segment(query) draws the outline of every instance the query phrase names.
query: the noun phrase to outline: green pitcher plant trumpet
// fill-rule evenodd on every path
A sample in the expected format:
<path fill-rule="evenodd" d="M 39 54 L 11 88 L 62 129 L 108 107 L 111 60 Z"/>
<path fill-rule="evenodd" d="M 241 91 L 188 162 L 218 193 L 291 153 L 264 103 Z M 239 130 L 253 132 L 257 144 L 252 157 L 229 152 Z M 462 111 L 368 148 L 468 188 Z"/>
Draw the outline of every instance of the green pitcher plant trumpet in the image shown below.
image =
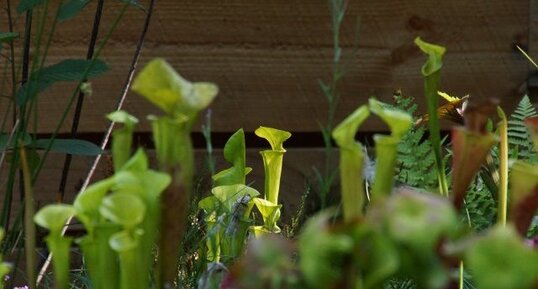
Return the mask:
<path fill-rule="evenodd" d="M 283 161 L 283 157 L 286 151 L 283 146 L 284 142 L 291 137 L 291 133 L 283 130 L 262 126 L 255 130 L 256 135 L 267 140 L 271 146 L 271 150 L 266 150 L 259 152 L 262 155 L 265 175 L 264 198 L 256 198 L 252 201 L 261 214 L 264 222 L 263 226 L 256 226 L 252 227 L 253 232 L 258 235 L 270 232 L 279 234 L 281 230 L 277 224 L 281 214 L 280 209 L 282 205 L 278 204 L 281 177 Z"/>

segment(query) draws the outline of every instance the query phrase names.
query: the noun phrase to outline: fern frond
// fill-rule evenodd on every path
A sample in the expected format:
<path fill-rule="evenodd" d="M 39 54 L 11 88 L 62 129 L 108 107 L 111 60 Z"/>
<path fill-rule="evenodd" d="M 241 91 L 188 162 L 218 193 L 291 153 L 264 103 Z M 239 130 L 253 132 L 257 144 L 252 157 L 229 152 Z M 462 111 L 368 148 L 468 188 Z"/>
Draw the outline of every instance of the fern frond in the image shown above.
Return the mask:
<path fill-rule="evenodd" d="M 535 150 L 528 131 L 524 122 L 526 118 L 538 116 L 538 113 L 536 109 L 530 101 L 529 97 L 525 94 L 520 101 L 514 112 L 511 116 L 508 122 L 508 135 L 509 153 L 512 158 L 523 159 L 532 162 L 538 161 L 538 155 Z"/>

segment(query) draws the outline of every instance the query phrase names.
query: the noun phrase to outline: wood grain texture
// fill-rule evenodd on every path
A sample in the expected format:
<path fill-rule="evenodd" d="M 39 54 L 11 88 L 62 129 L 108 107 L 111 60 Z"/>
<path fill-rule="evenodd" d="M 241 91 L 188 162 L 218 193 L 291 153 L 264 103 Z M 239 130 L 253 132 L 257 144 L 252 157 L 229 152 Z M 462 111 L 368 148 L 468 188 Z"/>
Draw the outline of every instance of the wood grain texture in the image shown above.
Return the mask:
<path fill-rule="evenodd" d="M 161 0 L 157 3 L 141 64 L 155 57 L 165 57 L 187 78 L 194 81 L 212 81 L 218 84 L 221 92 L 212 107 L 215 131 L 230 132 L 242 127 L 250 132 L 260 125 L 272 126 L 294 131 L 318 131 L 318 121 L 325 121 L 326 101 L 318 86 L 318 79 L 328 80 L 331 68 L 332 44 L 329 10 L 326 1 L 296 0 L 285 1 L 237 0 Z M 420 68 L 426 59 L 412 43 L 416 35 L 448 47 L 443 74 L 443 89 L 456 95 L 494 96 L 500 98 L 509 111 L 522 95 L 521 88 L 527 78 L 527 63 L 514 49 L 514 44 L 526 39 L 528 27 L 529 1 L 484 1 L 473 0 L 437 1 L 421 0 L 413 1 L 349 1 L 349 11 L 342 29 L 342 44 L 348 66 L 346 77 L 341 85 L 342 97 L 337 113 L 337 121 L 373 95 L 388 101 L 394 89 L 400 89 L 422 101 L 423 86 Z M 142 11 L 130 9 L 102 55 L 112 68 L 109 74 L 93 81 L 94 94 L 87 100 L 79 130 L 87 132 L 101 131 L 107 126 L 103 116 L 113 108 L 125 77 L 144 16 Z M 84 57 L 95 3 L 90 4 L 79 18 L 59 25 L 47 63 L 54 63 L 68 57 Z M 38 132 L 51 132 L 69 95 L 70 85 L 56 85 L 40 99 L 40 120 Z M 141 118 L 150 113 L 159 113 L 137 95 L 130 95 L 125 108 Z M 114 1 L 109 1 L 103 18 L 102 33 L 107 29 L 121 5 Z M 356 57 L 350 57 L 356 34 L 356 21 L 360 17 L 359 48 Z M 383 130 L 380 121 L 365 123 L 364 130 Z M 138 129 L 146 131 L 150 128 L 145 121 Z M 22 29 L 23 18 L 19 16 L 17 28 Z M 5 27 L 5 19 L 1 19 L 0 27 Z M 66 132 L 70 126 L 64 125 L 61 130 Z M 5 100 L 0 100 L 0 105 L 5 107 Z"/>

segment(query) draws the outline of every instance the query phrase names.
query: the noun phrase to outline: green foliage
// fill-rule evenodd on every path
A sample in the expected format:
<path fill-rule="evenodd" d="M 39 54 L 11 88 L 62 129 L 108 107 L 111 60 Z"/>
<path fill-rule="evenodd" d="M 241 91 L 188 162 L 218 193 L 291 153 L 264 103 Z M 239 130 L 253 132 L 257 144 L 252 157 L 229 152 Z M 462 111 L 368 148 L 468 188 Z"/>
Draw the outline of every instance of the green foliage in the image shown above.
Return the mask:
<path fill-rule="evenodd" d="M 46 149 L 52 140 L 52 144 L 49 150 L 53 151 L 67 154 L 93 156 L 98 155 L 103 153 L 100 147 L 88 141 L 76 139 L 53 139 L 55 140 L 47 139 L 39 139 L 35 141 L 34 146 L 37 148 Z"/>
<path fill-rule="evenodd" d="M 64 3 L 60 9 L 58 17 L 60 21 L 65 21 L 73 18 L 79 14 L 86 6 L 90 1 L 91 0 L 69 0 L 68 2 Z"/>
<path fill-rule="evenodd" d="M 497 206 L 496 201 L 491 193 L 483 182 L 481 177 L 476 177 L 468 191 L 465 201 L 465 208 L 469 215 L 464 217 L 462 222 L 466 222 L 468 217 L 472 228 L 476 231 L 482 231 L 490 227 L 495 223 L 497 211 Z"/>
<path fill-rule="evenodd" d="M 46 1 L 44 0 L 21 0 L 18 5 L 17 8 L 17 13 L 22 13 L 32 9 L 44 3 Z"/>
<path fill-rule="evenodd" d="M 67 59 L 53 65 L 44 68 L 32 74 L 29 81 L 22 86 L 18 91 L 16 101 L 18 106 L 22 106 L 37 95 L 37 93 L 42 92 L 56 82 L 71 81 L 81 81 L 87 78 L 92 78 L 103 74 L 108 71 L 108 66 L 104 61 L 100 60 Z"/>
<path fill-rule="evenodd" d="M 398 147 L 396 181 L 415 187 L 427 190 L 433 190 L 437 185 L 437 174 L 435 168 L 435 156 L 433 152 L 430 140 L 425 137 L 425 128 L 421 126 L 413 126 L 407 133 L 403 135 Z M 400 93 L 394 94 L 395 102 L 395 106 L 400 109 L 405 111 L 414 116 L 417 109 L 417 105 L 414 101 L 414 97 L 405 96 Z"/>
<path fill-rule="evenodd" d="M 529 97 L 526 94 L 520 101 L 518 105 L 508 121 L 508 133 L 509 153 L 511 158 L 522 159 L 535 163 L 538 162 L 538 155 L 535 150 L 528 130 L 524 122 L 528 118 L 538 116 L 538 113 L 536 109 L 530 101 Z"/>
<path fill-rule="evenodd" d="M 498 289 L 507 289 L 518 288 L 522 289 L 534 287 L 538 281 L 538 252 L 523 243 L 522 240 L 511 226 L 505 227 L 497 226 L 484 237 L 473 242 L 469 247 L 465 254 L 466 263 L 473 274 L 473 278 L 479 288 Z"/>

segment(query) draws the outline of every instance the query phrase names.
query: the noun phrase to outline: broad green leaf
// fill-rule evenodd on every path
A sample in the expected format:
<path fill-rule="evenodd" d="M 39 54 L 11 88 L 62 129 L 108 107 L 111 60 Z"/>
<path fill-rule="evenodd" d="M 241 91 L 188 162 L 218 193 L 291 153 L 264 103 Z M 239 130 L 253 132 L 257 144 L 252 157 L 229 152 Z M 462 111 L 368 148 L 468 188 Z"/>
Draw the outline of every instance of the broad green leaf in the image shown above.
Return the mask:
<path fill-rule="evenodd" d="M 149 165 L 147 156 L 143 149 L 139 148 L 131 158 L 123 165 L 122 170 L 133 172 L 142 172 L 148 170 Z"/>
<path fill-rule="evenodd" d="M 232 185 L 218 186 L 212 189 L 212 193 L 224 206 L 228 212 L 231 212 L 233 206 L 238 200 L 247 195 L 251 197 L 255 197 L 261 194 L 258 191 L 252 188 L 242 184 L 235 184 L 237 185 Z"/>
<path fill-rule="evenodd" d="M 390 127 L 391 133 L 394 137 L 401 138 L 410 128 L 413 122 L 412 116 L 405 112 L 398 109 L 390 108 L 382 105 L 382 103 L 378 101 L 374 98 L 369 98 L 369 107 L 372 112 L 377 115 Z"/>
<path fill-rule="evenodd" d="M 73 205 L 77 212 L 77 217 L 83 221 L 87 221 L 94 220 L 94 221 L 98 218 L 99 214 L 98 210 L 102 200 L 109 191 L 112 186 L 113 186 L 115 181 L 114 176 L 97 182 L 89 186 L 75 198 Z"/>
<path fill-rule="evenodd" d="M 218 87 L 211 83 L 202 82 L 192 83 L 182 77 L 163 59 L 158 58 L 149 62 L 139 73 L 133 82 L 132 89 L 169 114 L 177 115 L 182 114 L 190 118 L 195 113 L 207 107 L 212 101 L 218 92 Z"/>
<path fill-rule="evenodd" d="M 0 33 L 0 43 L 6 43 L 10 42 L 19 37 L 19 33 L 17 32 L 4 32 Z"/>
<path fill-rule="evenodd" d="M 18 5 L 16 9 L 18 14 L 25 12 L 34 8 L 44 3 L 46 1 L 44 0 L 21 0 Z"/>
<path fill-rule="evenodd" d="M 479 289 L 512 289 L 516 288 L 521 289 L 535 288 L 538 281 L 538 252 L 527 246 L 511 226 L 496 226 L 485 236 L 479 239 L 468 248 L 465 253 L 465 266 L 472 272 L 473 280 Z"/>
<path fill-rule="evenodd" d="M 116 193 L 104 198 L 99 210 L 102 215 L 114 223 L 120 224 L 128 229 L 133 228 L 142 222 L 145 215 L 146 207 L 141 198 L 132 194 L 122 193 Z"/>
<path fill-rule="evenodd" d="M 52 145 L 50 149 L 52 151 L 69 154 L 76 155 L 80 155 L 93 156 L 98 155 L 103 153 L 100 147 L 90 142 L 84 140 L 72 139 L 54 139 Z M 38 139 L 34 144 L 36 148 L 45 149 L 47 148 L 50 142 L 50 139 Z"/>
<path fill-rule="evenodd" d="M 78 15 L 86 6 L 90 1 L 91 0 L 70 0 L 66 3 L 64 3 L 60 9 L 58 17 L 60 21 L 65 21 L 70 19 Z"/>
<path fill-rule="evenodd" d="M 67 59 L 55 64 L 44 68 L 40 71 L 36 72 L 32 77 L 34 79 L 39 79 L 40 82 L 48 82 L 71 81 L 83 80 L 88 78 L 92 78 L 103 74 L 108 71 L 108 66 L 104 61 L 97 59 L 93 60 L 75 59 Z"/>
<path fill-rule="evenodd" d="M 434 44 L 428 43 L 424 41 L 418 36 L 415 40 L 415 44 L 429 57 L 427 62 L 423 65 L 422 69 L 422 73 L 424 76 L 428 76 L 438 71 L 442 68 L 442 58 L 446 51 L 446 48 Z"/>
<path fill-rule="evenodd" d="M 205 198 L 204 198 L 198 202 L 198 207 L 203 210 L 204 210 L 206 214 L 208 214 L 217 210 L 221 203 L 219 199 L 214 196 L 209 196 Z"/>
<path fill-rule="evenodd" d="M 13 149 L 15 139 L 13 135 L 13 137 L 11 137 L 11 141 L 8 145 L 8 141 L 10 140 L 10 135 L 8 134 L 1 134 L 0 132 L 0 151 L 3 151 L 7 149 Z M 27 133 L 25 133 L 23 137 L 21 145 L 25 146 L 29 145 L 32 141 L 32 140 L 31 136 Z"/>
<path fill-rule="evenodd" d="M 46 67 L 41 70 L 36 72 L 31 76 L 30 80 L 21 87 L 17 93 L 16 103 L 19 106 L 25 105 L 30 100 L 34 98 L 39 93 L 47 89 L 55 82 L 68 81 L 79 81 L 101 75 L 108 71 L 108 66 L 102 60 L 96 59 L 95 61 L 91 60 L 73 59 L 67 59 L 53 65 Z"/>
<path fill-rule="evenodd" d="M 75 214 L 75 210 L 73 206 L 64 204 L 52 204 L 46 206 L 37 212 L 34 216 L 34 222 L 40 226 L 48 229 L 55 234 L 60 232 L 65 225 L 66 221 Z"/>
<path fill-rule="evenodd" d="M 42 81 L 30 80 L 30 81 L 21 86 L 17 93 L 16 99 L 16 103 L 18 106 L 22 106 L 26 104 L 29 100 L 34 99 L 36 95 L 50 87 L 54 83 L 46 81 Z"/>
<path fill-rule="evenodd" d="M 262 126 L 255 130 L 255 134 L 260 137 L 266 139 L 270 144 L 272 150 L 279 151 L 286 151 L 283 147 L 283 142 L 291 137 L 291 133 L 286 131 L 268 127 Z"/>
<path fill-rule="evenodd" d="M 215 186 L 239 184 L 245 184 L 245 176 L 248 172 L 245 164 L 246 160 L 245 153 L 246 150 L 244 133 L 243 129 L 239 129 L 229 138 L 224 147 L 224 156 L 225 160 L 232 164 L 232 167 L 219 172 L 212 177 L 215 183 Z"/>
<path fill-rule="evenodd" d="M 243 129 L 239 129 L 229 138 L 224 147 L 224 158 L 230 163 L 235 164 L 239 163 L 244 165 L 245 159 L 245 140 L 244 133 Z"/>

